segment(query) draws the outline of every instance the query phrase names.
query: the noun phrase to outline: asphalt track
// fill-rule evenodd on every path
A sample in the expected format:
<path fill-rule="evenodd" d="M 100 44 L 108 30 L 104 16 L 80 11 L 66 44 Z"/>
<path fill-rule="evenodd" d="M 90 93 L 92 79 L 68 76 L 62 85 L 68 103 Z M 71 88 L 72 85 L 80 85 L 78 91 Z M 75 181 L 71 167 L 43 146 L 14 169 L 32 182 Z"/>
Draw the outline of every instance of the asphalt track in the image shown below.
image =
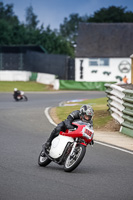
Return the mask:
<path fill-rule="evenodd" d="M 48 120 L 44 114 L 45 107 L 57 106 L 61 102 L 66 100 L 88 98 L 96 98 L 105 96 L 104 92 L 80 92 L 75 92 L 28 93 L 29 102 L 15 102 L 12 97 L 11 93 L 0 93 L 0 200 L 45 200 L 72 200 L 76 199 L 81 200 L 87 199 L 96 200 L 133 200 L 133 192 L 132 188 L 133 184 L 133 155 L 120 151 L 96 143 L 92 149 L 91 146 L 87 146 L 87 151 L 84 159 L 77 169 L 71 173 L 67 173 L 63 171 L 63 167 L 53 163 L 44 168 L 37 165 L 37 161 L 39 153 L 40 152 L 42 143 L 46 140 L 50 132 L 54 127 Z"/>

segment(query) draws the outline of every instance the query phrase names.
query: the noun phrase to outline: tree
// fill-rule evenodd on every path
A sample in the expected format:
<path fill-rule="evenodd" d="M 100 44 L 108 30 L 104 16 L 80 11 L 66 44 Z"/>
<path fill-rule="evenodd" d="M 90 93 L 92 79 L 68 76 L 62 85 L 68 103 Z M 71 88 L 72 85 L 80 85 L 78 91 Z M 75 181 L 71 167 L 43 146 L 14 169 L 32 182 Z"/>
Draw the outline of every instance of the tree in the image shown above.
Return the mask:
<path fill-rule="evenodd" d="M 17 24 L 19 23 L 18 17 L 15 15 L 14 16 L 13 8 L 13 4 L 7 4 L 4 6 L 3 2 L 0 2 L 0 19 L 7 21 L 10 25 Z"/>
<path fill-rule="evenodd" d="M 133 22 L 133 12 L 129 11 L 126 11 L 126 7 L 124 7 L 120 6 L 120 7 L 111 6 L 108 8 L 102 8 L 98 11 L 94 12 L 94 15 L 89 17 L 87 21 L 88 22 L 102 22 L 102 23 L 106 22 L 110 23 L 111 22 Z"/>
<path fill-rule="evenodd" d="M 41 40 L 41 45 L 43 45 L 47 51 L 48 53 L 55 54 L 62 54 L 66 55 L 66 54 L 70 56 L 74 56 L 73 51 L 71 47 L 70 42 L 66 41 L 66 39 L 59 34 L 58 34 L 50 29 L 50 27 L 49 25 L 46 29 L 46 30 L 41 31 L 40 42 Z"/>
<path fill-rule="evenodd" d="M 10 35 L 11 37 L 11 28 L 12 27 L 8 26 L 9 25 L 8 22 L 4 21 L 6 20 L 0 19 L 0 45 L 5 45 L 5 44 L 9 45 L 11 40 Z"/>
<path fill-rule="evenodd" d="M 69 41 L 71 42 L 75 41 L 76 36 L 77 34 L 78 26 L 79 22 L 82 22 L 83 20 L 83 18 L 78 15 L 80 14 L 75 13 L 77 14 L 73 14 L 69 15 L 69 16 L 68 20 L 65 16 L 64 20 L 64 24 L 61 24 L 60 27 L 60 34 Z"/>
<path fill-rule="evenodd" d="M 12 27 L 17 26 L 19 25 L 19 21 L 17 16 L 14 15 L 13 8 L 13 4 L 8 4 L 4 6 L 3 2 L 0 2 L 0 44 L 3 45 L 11 45 L 12 43 L 13 34 Z"/>
<path fill-rule="evenodd" d="M 37 20 L 37 15 L 35 15 L 33 11 L 33 7 L 31 6 L 29 6 L 26 10 L 26 23 L 28 28 L 31 29 L 36 29 L 39 22 L 39 20 Z"/>

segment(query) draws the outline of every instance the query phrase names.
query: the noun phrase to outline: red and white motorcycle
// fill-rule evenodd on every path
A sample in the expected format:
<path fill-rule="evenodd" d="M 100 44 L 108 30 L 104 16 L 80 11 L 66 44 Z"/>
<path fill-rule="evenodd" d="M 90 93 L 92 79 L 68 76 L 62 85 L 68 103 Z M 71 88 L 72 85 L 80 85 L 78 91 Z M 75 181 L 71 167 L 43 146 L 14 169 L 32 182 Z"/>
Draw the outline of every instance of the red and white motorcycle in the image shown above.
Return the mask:
<path fill-rule="evenodd" d="M 70 130 L 67 129 L 65 132 L 60 132 L 58 136 L 57 137 L 53 139 L 50 149 L 50 150 L 43 149 L 40 153 L 39 157 L 38 158 L 38 163 L 39 165 L 44 167 L 46 166 L 52 161 L 60 165 L 63 165 L 64 167 L 64 171 L 69 172 L 73 171 L 80 163 L 84 157 L 86 152 L 86 146 L 89 144 L 93 145 L 93 141 L 94 131 L 90 126 L 89 124 L 84 122 L 80 120 L 76 121 L 74 121 L 73 124 L 75 128 Z"/>

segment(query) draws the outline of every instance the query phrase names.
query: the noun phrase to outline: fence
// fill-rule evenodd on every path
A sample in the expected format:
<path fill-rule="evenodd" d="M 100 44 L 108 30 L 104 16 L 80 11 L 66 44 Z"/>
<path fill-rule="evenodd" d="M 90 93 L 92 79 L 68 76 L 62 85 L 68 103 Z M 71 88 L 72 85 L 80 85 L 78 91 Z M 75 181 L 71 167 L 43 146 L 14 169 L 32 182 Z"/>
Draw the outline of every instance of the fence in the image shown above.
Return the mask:
<path fill-rule="evenodd" d="M 121 126 L 120 128 L 120 132 L 130 136 L 133 137 L 133 90 L 131 89 L 127 89 L 122 86 L 120 86 L 113 84 L 105 84 L 105 88 L 106 88 L 105 92 L 107 93 L 108 100 L 108 104 L 109 110 L 111 114 L 112 117 L 119 122 Z M 132 89 L 132 84 L 131 87 Z"/>
<path fill-rule="evenodd" d="M 60 79 L 67 80 L 75 80 L 75 64 L 74 59 L 66 55 L 48 54 L 40 47 L 38 46 L 0 46 L 0 70 L 15 70 L 26 71 L 53 74 Z"/>

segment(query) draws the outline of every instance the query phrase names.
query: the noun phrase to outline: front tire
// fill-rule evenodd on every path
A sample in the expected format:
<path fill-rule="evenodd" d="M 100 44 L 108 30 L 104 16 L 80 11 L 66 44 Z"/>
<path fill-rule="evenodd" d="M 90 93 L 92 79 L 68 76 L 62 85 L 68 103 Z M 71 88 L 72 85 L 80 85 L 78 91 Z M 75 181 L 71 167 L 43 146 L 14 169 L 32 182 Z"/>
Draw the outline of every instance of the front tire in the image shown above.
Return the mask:
<path fill-rule="evenodd" d="M 75 149 L 73 153 L 73 155 L 69 155 L 66 160 L 64 164 L 64 171 L 69 172 L 73 171 L 80 163 L 84 157 L 86 152 L 86 147 L 84 145 L 80 144 L 75 148 Z"/>
<path fill-rule="evenodd" d="M 43 152 L 43 150 L 42 150 L 39 155 L 38 160 L 38 165 L 41 166 L 45 167 L 46 166 L 52 161 L 48 158 L 47 157 Z"/>
<path fill-rule="evenodd" d="M 23 95 L 24 100 L 27 101 L 28 101 L 28 100 L 27 96 Z"/>

